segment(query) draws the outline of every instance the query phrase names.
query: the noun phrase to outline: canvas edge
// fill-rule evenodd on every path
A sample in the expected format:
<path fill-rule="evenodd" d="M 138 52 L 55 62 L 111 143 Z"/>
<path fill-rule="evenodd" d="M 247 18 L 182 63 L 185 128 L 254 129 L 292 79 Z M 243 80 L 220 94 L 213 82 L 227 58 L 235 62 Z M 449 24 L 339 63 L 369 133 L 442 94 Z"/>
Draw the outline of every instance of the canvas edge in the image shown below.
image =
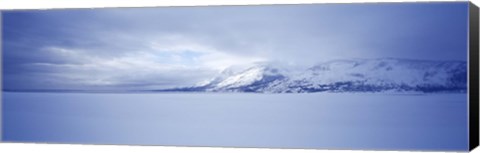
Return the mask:
<path fill-rule="evenodd" d="M 477 6 L 471 2 L 469 4 L 469 22 L 468 45 L 469 49 L 468 54 L 468 83 L 469 81 L 468 88 L 468 96 L 469 102 L 468 100 L 469 123 L 468 127 L 469 137 L 469 149 L 470 151 L 476 148 L 479 144 L 479 28 L 479 10 Z"/>
<path fill-rule="evenodd" d="M 0 89 L 1 87 L 0 92 L 0 142 L 3 142 L 3 14 L 2 16 L 3 12 L 4 11 L 0 10 Z"/>
<path fill-rule="evenodd" d="M 326 5 L 349 4 L 391 4 L 414 3 L 468 3 L 468 0 L 440 0 L 418 1 L 403 1 L 399 0 L 395 1 L 385 1 L 380 0 L 376 1 L 368 1 L 346 2 L 337 2 L 333 1 L 319 2 L 296 2 L 292 3 L 288 2 L 266 3 L 241 4 L 214 4 L 216 3 L 208 4 L 191 4 L 169 5 L 163 5 L 141 6 L 89 6 L 67 7 L 59 7 L 41 8 L 43 7 L 37 8 L 0 8 L 0 11 L 6 12 L 13 11 L 28 11 L 37 10 L 41 11 L 58 10 L 77 10 L 100 9 L 114 9 L 129 8 L 127 9 L 136 8 L 160 8 L 183 7 L 221 7 L 244 6 L 266 6 L 299 5 Z"/>

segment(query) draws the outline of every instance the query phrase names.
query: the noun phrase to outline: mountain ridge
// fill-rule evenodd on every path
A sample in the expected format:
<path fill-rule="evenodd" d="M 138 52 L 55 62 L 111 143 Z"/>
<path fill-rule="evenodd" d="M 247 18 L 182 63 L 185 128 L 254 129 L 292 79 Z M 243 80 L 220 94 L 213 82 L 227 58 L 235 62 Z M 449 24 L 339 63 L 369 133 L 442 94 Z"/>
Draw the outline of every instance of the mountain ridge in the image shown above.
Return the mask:
<path fill-rule="evenodd" d="M 358 59 L 336 60 L 324 62 L 292 72 L 286 69 L 269 64 L 262 64 L 254 65 L 242 71 L 214 78 L 212 81 L 201 86 L 182 88 L 170 89 L 167 91 L 186 91 L 209 92 L 243 92 L 266 93 L 300 93 L 323 92 L 425 92 L 466 92 L 467 86 L 467 63 L 462 61 L 441 61 L 400 59 L 392 58 L 379 58 L 377 59 Z"/>
<path fill-rule="evenodd" d="M 376 59 L 349 59 L 335 60 L 322 62 L 308 66 L 288 65 L 281 65 L 285 63 L 279 63 L 263 62 L 240 66 L 235 66 L 224 70 L 208 80 L 189 86 L 164 89 L 109 90 L 64 90 L 60 89 L 28 90 L 15 90 L 3 89 L 3 91 L 16 92 L 76 92 L 97 93 L 162 92 L 225 92 L 230 93 L 234 92 L 239 93 L 301 93 L 332 92 L 336 93 L 345 92 L 357 92 L 362 93 L 366 92 L 413 93 L 467 93 L 467 62 L 463 61 L 443 61 L 402 59 L 394 58 L 378 58 Z"/>

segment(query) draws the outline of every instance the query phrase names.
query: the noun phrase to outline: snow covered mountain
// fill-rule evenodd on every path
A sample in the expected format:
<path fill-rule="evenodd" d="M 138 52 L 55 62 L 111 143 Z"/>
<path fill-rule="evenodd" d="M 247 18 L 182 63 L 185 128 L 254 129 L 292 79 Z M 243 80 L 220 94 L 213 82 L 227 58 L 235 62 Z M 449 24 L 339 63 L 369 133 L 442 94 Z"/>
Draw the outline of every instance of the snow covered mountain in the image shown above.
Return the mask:
<path fill-rule="evenodd" d="M 233 72 L 228 69 L 208 82 L 201 85 L 189 88 L 182 88 L 178 90 L 198 91 L 221 92 L 247 92 L 270 93 L 292 93 L 315 92 L 408 92 L 466 92 L 467 84 L 467 63 L 460 61 L 429 61 L 388 58 L 381 59 L 363 59 L 337 60 L 321 63 L 308 68 L 291 70 L 283 67 L 277 67 L 273 64 L 264 63 L 255 65 L 238 72 Z"/>
<path fill-rule="evenodd" d="M 268 92 L 268 89 L 273 85 L 282 81 L 286 81 L 290 77 L 288 72 L 286 69 L 282 68 L 275 67 L 271 65 L 266 63 L 255 65 L 244 70 L 240 72 L 227 76 L 216 77 L 216 79 L 205 86 L 207 91 L 220 91 L 243 92 Z"/>

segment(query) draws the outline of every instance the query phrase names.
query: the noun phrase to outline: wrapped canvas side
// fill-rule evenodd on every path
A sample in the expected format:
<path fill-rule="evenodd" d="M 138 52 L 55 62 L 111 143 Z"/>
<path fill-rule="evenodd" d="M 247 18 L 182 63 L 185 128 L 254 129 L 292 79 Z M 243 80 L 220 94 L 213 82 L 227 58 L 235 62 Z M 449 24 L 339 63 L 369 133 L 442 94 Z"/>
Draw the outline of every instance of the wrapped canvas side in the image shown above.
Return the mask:
<path fill-rule="evenodd" d="M 470 150 L 472 150 L 479 145 L 479 141 L 479 65 L 479 21 L 479 12 L 478 7 L 474 4 L 470 2 L 469 9 L 469 52 L 469 95 L 469 136 Z"/>

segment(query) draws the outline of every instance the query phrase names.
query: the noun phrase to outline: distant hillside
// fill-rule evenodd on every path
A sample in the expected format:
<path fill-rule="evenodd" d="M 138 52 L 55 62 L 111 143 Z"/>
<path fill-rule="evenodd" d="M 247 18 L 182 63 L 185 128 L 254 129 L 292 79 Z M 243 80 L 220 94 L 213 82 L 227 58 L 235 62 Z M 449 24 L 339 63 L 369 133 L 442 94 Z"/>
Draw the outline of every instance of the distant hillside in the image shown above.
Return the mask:
<path fill-rule="evenodd" d="M 186 91 L 209 92 L 245 92 L 268 93 L 294 93 L 317 92 L 466 92 L 467 86 L 467 63 L 459 61 L 431 61 L 386 58 L 382 59 L 364 59 L 336 60 L 322 63 L 303 69 L 290 70 L 286 68 L 278 67 L 272 64 L 264 63 L 255 65 L 237 72 L 233 72 L 227 69 L 226 71 L 213 78 L 209 81 L 200 85 L 190 87 L 165 90 L 161 91 Z"/>

